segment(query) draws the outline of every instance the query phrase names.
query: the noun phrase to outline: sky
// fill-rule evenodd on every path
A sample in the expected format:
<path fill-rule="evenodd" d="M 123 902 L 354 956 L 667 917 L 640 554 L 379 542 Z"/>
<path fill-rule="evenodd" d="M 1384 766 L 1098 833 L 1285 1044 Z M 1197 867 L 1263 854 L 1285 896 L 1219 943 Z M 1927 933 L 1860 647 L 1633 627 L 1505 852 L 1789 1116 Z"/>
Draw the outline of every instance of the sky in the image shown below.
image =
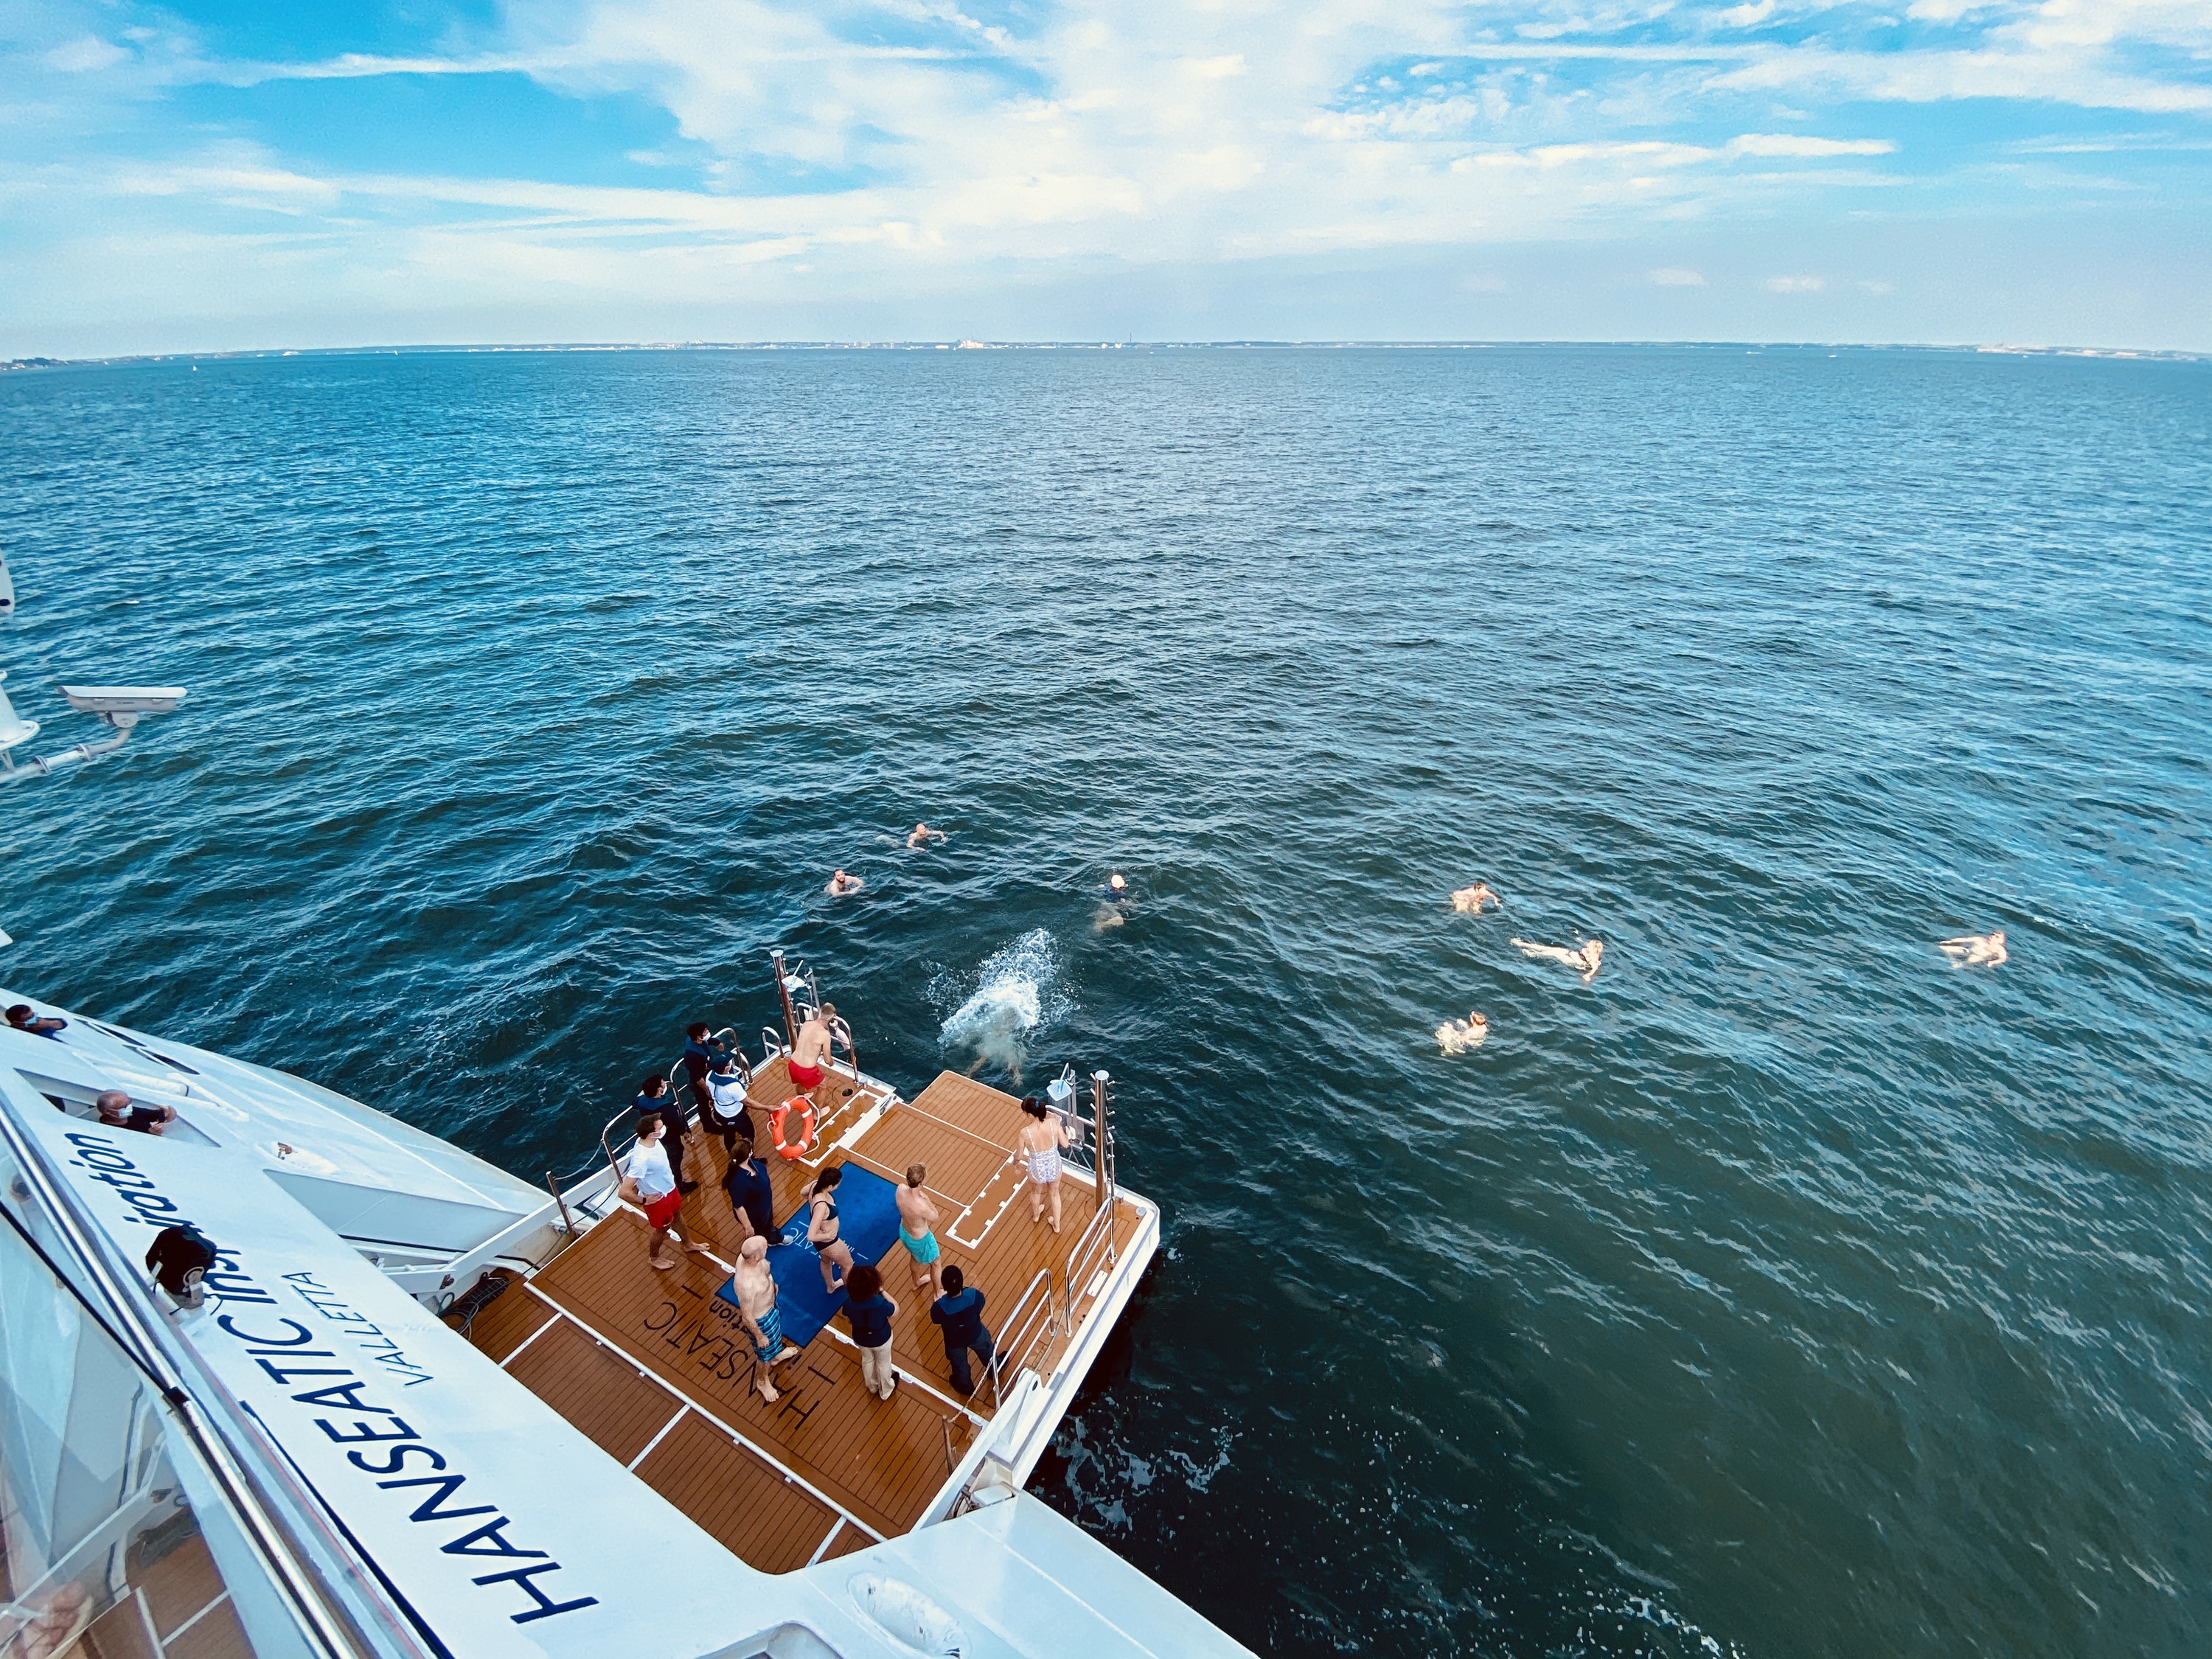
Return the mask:
<path fill-rule="evenodd" d="M 2212 0 L 1913 0 L 1910 3 L 1328 0 L 1283 7 L 1224 0 L 531 0 L 392 3 L 0 0 L 0 357 L 442 343 L 711 340 L 1689 339 L 1914 342 L 2212 350 Z"/>

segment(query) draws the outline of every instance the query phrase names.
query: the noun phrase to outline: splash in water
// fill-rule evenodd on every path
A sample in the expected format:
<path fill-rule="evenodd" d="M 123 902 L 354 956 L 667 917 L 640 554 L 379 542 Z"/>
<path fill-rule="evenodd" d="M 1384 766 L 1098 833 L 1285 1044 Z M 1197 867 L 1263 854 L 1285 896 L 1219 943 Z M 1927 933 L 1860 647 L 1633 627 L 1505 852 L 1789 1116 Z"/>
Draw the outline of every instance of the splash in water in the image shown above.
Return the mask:
<path fill-rule="evenodd" d="M 1028 1034 L 1065 1012 L 1065 998 L 1060 989 L 1060 962 L 1051 933 L 1037 927 L 988 957 L 977 971 L 975 988 L 942 1024 L 939 1038 L 947 1048 L 969 1049 L 975 1056 L 970 1075 L 987 1063 L 1005 1066 L 1018 1087 Z"/>

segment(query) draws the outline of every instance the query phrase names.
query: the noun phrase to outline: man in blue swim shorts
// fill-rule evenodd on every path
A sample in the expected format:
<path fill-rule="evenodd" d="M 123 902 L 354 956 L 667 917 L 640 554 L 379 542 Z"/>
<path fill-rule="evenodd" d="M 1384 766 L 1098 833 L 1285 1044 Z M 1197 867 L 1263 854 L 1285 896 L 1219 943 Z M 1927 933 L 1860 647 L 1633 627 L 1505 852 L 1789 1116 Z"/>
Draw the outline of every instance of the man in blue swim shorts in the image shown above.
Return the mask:
<path fill-rule="evenodd" d="M 781 1396 L 773 1382 L 774 1367 L 799 1356 L 802 1350 L 786 1342 L 776 1302 L 777 1293 L 772 1271 L 766 1261 L 767 1240 L 757 1233 L 744 1241 L 732 1278 L 732 1289 L 736 1297 L 744 1328 L 756 1355 L 755 1381 L 767 1402 L 773 1403 Z"/>

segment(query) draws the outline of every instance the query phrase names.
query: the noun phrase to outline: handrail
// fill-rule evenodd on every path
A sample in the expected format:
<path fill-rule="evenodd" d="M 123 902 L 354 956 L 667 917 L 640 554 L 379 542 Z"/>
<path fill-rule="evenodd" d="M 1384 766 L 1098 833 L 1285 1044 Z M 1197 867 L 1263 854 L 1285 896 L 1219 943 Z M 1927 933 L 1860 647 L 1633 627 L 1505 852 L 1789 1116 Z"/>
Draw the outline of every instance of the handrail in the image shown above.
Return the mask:
<path fill-rule="evenodd" d="M 966 1501 L 984 1463 L 996 1455 L 996 1448 L 1020 1416 L 1025 1389 L 1040 1389 L 1043 1386 L 1032 1372 L 1015 1380 L 1011 1402 L 1013 1409 L 1010 1414 L 1004 1407 L 995 1407 L 993 1420 L 977 1431 L 966 1451 L 939 1493 L 915 1523 L 918 1528 L 963 1512 L 961 1506 Z M 1005 1457 L 999 1458 L 1003 1468 L 1008 1466 Z"/>
<path fill-rule="evenodd" d="M 861 1072 L 855 1046 L 849 1024 L 841 1015 L 829 1022 L 828 1027 L 833 1043 L 838 1037 L 842 1036 L 850 1065 L 857 1080 Z"/>
<path fill-rule="evenodd" d="M 986 1368 L 992 1380 L 994 1414 L 1000 1408 L 1000 1376 L 1003 1370 L 1020 1373 L 1038 1339 L 1052 1335 L 1058 1322 L 1051 1291 L 1051 1272 L 1048 1267 L 1039 1270 L 1001 1323 L 1001 1336 Z M 1044 1316 L 1044 1324 L 1030 1329 L 1040 1312 Z M 1044 1293 L 1041 1300 L 1030 1305 L 1041 1285 Z"/>
<path fill-rule="evenodd" d="M 381 1642 L 428 1657 L 388 1602 L 374 1594 L 352 1542 L 323 1524 L 312 1497 L 274 1462 L 250 1467 L 230 1439 L 234 1433 L 250 1444 L 255 1435 L 241 1419 L 240 1406 L 198 1353 L 154 1322 L 149 1296 L 131 1263 L 50 1163 L 46 1148 L 13 1120 L 13 1102 L 0 1103 L 0 1137 L 30 1198 L 130 1336 L 100 1322 L 118 1346 L 154 1383 L 268 1576 L 280 1601 L 319 1650 L 334 1656 L 354 1656 Z M 361 1607 L 351 1607 L 307 1547 L 307 1533 L 343 1567 Z M 263 1481 L 271 1483 L 298 1512 L 288 1516 L 264 1494 Z M 361 1626 L 361 1611 L 378 1618 L 374 1637 Z M 75 1289 L 53 1264 L 48 1266 L 65 1289 Z M 204 1380 L 204 1393 L 185 1385 Z"/>
<path fill-rule="evenodd" d="M 1102 1240 L 1105 1261 L 1109 1265 L 1118 1261 L 1118 1244 L 1115 1236 L 1115 1205 L 1102 1206 L 1066 1258 L 1065 1281 L 1069 1316 L 1072 1323 L 1075 1304 L 1083 1293 L 1079 1287 L 1086 1284 L 1097 1262 Z"/>

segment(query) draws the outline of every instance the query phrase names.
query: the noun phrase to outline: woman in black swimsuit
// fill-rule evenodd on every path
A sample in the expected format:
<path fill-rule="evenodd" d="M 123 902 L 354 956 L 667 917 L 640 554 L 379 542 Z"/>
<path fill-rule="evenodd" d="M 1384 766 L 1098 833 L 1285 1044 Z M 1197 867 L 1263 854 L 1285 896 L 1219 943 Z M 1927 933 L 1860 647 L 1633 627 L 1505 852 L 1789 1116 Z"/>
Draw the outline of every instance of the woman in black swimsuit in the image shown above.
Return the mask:
<path fill-rule="evenodd" d="M 842 1165 L 825 1167 L 817 1178 L 810 1201 L 810 1217 L 805 1237 L 817 1252 L 826 1290 L 835 1292 L 840 1281 L 832 1273 L 833 1265 L 848 1273 L 854 1264 L 849 1248 L 840 1239 L 839 1213 L 833 1191 L 842 1180 Z"/>

